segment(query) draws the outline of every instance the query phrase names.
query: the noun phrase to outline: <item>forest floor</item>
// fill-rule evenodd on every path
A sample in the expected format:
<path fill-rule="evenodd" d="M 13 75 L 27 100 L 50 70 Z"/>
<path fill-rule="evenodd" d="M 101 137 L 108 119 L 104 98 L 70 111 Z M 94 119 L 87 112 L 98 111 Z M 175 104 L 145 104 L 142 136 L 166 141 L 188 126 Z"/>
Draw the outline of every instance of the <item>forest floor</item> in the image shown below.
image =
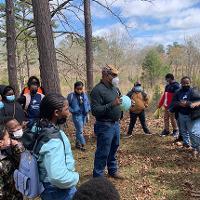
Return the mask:
<path fill-rule="evenodd" d="M 156 120 L 148 118 L 148 122 L 150 129 L 154 134 L 151 136 L 144 135 L 139 124 L 137 124 L 133 137 L 129 139 L 121 139 L 121 144 L 118 153 L 119 168 L 120 172 L 127 179 L 123 180 L 114 180 L 110 179 L 116 186 L 120 194 L 122 200 L 191 200 L 200 199 L 200 158 L 196 159 L 192 158 L 192 154 L 186 150 L 173 144 L 173 136 L 162 138 L 158 135 L 162 129 L 162 119 Z M 93 131 L 93 122 L 89 122 L 91 123 L 86 127 L 85 131 L 88 141 L 86 153 L 74 149 L 73 137 L 69 136 L 71 139 L 73 152 L 76 162 L 76 168 L 80 175 L 80 184 L 92 177 L 93 162 L 95 150 L 95 138 L 92 137 Z M 120 135 L 124 135 L 129 124 L 127 115 L 121 123 L 122 130 Z M 74 132 L 72 125 L 69 125 L 69 132 Z"/>

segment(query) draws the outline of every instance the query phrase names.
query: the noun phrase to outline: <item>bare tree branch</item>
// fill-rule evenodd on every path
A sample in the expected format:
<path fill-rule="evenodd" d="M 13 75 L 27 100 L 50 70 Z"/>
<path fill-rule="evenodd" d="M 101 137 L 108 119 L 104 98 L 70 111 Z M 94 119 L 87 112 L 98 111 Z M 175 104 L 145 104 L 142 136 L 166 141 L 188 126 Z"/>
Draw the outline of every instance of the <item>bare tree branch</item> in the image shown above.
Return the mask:
<path fill-rule="evenodd" d="M 112 15 L 118 19 L 120 23 L 124 26 L 126 30 L 129 28 L 119 15 L 118 15 L 111 9 L 107 3 L 107 1 L 105 1 L 106 3 L 106 5 L 105 5 L 101 3 L 97 0 L 91 0 L 94 2 L 98 4 L 110 12 Z"/>
<path fill-rule="evenodd" d="M 70 35 L 73 35 L 77 37 L 83 38 L 83 36 L 75 32 L 65 31 L 54 31 L 55 34 L 59 34 L 60 35 L 56 37 L 58 37 L 66 34 Z"/>
<path fill-rule="evenodd" d="M 51 16 L 52 17 L 54 17 L 58 11 L 62 10 L 64 7 L 66 5 L 71 1 L 73 0 L 68 0 L 59 5 L 56 9 L 52 11 Z"/>

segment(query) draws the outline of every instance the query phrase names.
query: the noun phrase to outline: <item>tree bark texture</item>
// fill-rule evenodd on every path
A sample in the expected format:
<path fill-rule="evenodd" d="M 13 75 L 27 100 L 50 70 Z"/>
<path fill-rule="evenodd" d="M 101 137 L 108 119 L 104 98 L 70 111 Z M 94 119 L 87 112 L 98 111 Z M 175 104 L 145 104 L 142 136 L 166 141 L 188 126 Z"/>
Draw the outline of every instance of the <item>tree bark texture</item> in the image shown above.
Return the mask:
<path fill-rule="evenodd" d="M 14 5 L 13 0 L 6 0 L 6 35 L 7 43 L 6 41 L 7 47 L 7 63 L 8 73 L 9 83 L 14 89 L 17 96 L 19 94 L 19 90 L 17 76 L 16 57 L 16 35 L 15 24 Z"/>
<path fill-rule="evenodd" d="M 60 82 L 56 58 L 56 54 L 53 36 L 51 19 L 51 15 L 49 7 L 49 1 L 47 0 L 32 0 L 33 9 L 34 17 L 34 21 L 36 32 L 37 38 L 37 42 L 39 54 L 40 69 L 40 73 L 42 81 L 42 85 L 47 93 L 52 92 L 60 93 Z"/>
<path fill-rule="evenodd" d="M 93 56 L 92 39 L 92 32 L 91 15 L 90 4 L 90 0 L 84 0 L 84 9 L 85 27 L 85 34 L 86 52 L 86 62 L 87 80 L 87 88 L 89 92 L 92 90 L 94 82 L 93 81 Z"/>

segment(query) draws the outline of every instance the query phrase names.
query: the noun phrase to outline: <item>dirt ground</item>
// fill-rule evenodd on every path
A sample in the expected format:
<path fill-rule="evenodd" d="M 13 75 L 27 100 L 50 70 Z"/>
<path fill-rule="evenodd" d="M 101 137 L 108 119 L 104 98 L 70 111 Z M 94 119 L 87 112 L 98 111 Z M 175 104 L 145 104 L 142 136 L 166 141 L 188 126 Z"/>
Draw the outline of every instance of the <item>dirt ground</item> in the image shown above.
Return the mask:
<path fill-rule="evenodd" d="M 170 136 L 163 138 L 158 135 L 162 129 L 162 119 L 155 120 L 150 117 L 147 121 L 153 135 L 150 136 L 144 135 L 139 124 L 137 124 L 133 137 L 129 139 L 121 139 L 121 145 L 118 154 L 119 168 L 120 172 L 126 179 L 122 181 L 111 180 L 115 185 L 119 191 L 122 200 L 189 200 L 200 199 L 200 159 L 194 159 L 191 152 L 173 144 L 174 137 Z M 92 177 L 93 162 L 95 150 L 95 139 L 93 136 L 93 122 L 90 122 L 85 129 L 85 134 L 88 140 L 86 153 L 74 149 L 73 136 L 68 136 L 71 139 L 77 170 L 80 174 L 80 184 Z M 126 115 L 125 118 L 121 123 L 121 135 L 125 134 L 128 124 L 128 118 Z M 68 129 L 70 133 L 75 132 L 71 124 Z"/>

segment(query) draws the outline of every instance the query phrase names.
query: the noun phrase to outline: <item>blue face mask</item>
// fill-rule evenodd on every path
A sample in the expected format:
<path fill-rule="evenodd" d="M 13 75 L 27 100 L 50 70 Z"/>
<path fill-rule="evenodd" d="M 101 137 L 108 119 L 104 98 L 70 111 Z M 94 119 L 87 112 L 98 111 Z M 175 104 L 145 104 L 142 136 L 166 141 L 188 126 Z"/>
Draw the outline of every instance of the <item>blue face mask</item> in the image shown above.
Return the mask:
<path fill-rule="evenodd" d="M 137 92 L 142 92 L 142 90 L 143 90 L 141 86 L 136 86 L 135 88 L 134 86 L 134 91 Z"/>
<path fill-rule="evenodd" d="M 4 104 L 1 100 L 0 103 L 0 110 L 4 108 Z"/>
<path fill-rule="evenodd" d="M 15 95 L 10 95 L 12 96 L 6 96 L 7 101 L 10 101 L 11 102 L 15 100 Z"/>

